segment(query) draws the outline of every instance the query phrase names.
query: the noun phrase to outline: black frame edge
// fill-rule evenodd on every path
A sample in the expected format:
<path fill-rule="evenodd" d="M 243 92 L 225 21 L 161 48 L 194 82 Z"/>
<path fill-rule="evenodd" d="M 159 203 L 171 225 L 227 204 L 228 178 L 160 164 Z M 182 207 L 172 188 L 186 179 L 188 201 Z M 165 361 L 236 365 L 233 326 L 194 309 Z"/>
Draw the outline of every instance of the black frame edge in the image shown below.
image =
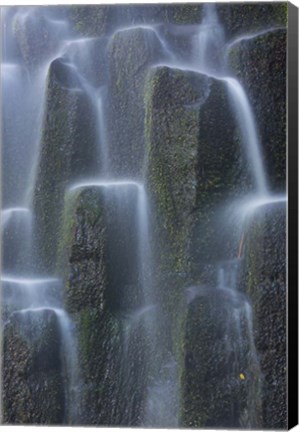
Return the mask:
<path fill-rule="evenodd" d="M 287 300 L 288 320 L 288 341 L 287 374 L 288 386 L 287 390 L 288 402 L 288 429 L 295 427 L 298 423 L 298 8 L 294 5 L 288 2 L 287 57 L 287 66 L 288 80 L 287 85 L 288 117 L 288 226 L 288 248 L 287 252 L 288 260 L 288 296 Z"/>

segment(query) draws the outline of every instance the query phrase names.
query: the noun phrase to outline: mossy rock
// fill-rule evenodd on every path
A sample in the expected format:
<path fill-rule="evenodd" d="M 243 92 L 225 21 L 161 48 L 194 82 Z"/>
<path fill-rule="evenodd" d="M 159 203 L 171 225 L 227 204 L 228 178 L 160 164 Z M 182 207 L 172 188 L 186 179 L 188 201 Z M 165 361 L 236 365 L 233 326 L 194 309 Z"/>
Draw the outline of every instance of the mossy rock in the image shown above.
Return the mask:
<path fill-rule="evenodd" d="M 216 213 L 221 206 L 250 188 L 250 178 L 246 165 L 245 153 L 240 141 L 240 132 L 237 128 L 234 113 L 231 107 L 225 82 L 202 75 L 163 67 L 159 67 L 149 75 L 146 97 L 146 135 L 148 156 L 148 181 L 153 203 L 157 211 L 156 238 L 162 239 L 161 244 L 169 246 L 165 257 L 159 259 L 162 271 L 189 272 L 193 266 L 192 262 L 210 263 L 225 256 L 226 250 L 219 248 L 217 242 L 220 238 L 217 227 Z"/>
<path fill-rule="evenodd" d="M 197 185 L 196 177 L 198 137 L 199 131 L 199 106 L 205 98 L 205 91 L 208 80 L 199 75 L 165 67 L 156 67 L 149 73 L 146 85 L 145 105 L 146 109 L 145 128 L 148 164 L 147 181 L 152 203 L 157 213 L 157 221 L 153 222 L 154 235 L 156 239 L 160 239 L 161 245 L 167 247 L 169 253 L 164 253 L 160 250 L 161 255 L 157 261 L 162 272 L 175 271 L 179 273 L 188 270 L 188 258 L 185 254 L 192 221 L 192 212 L 195 206 Z"/>
<path fill-rule="evenodd" d="M 220 22 L 224 27 L 227 39 L 232 39 L 241 35 L 251 33 L 273 27 L 286 26 L 287 24 L 288 2 L 260 2 L 248 4 L 249 3 L 235 3 L 233 2 L 229 4 L 221 3 L 217 4 L 217 10 Z"/>
<path fill-rule="evenodd" d="M 61 352 L 61 336 L 56 313 L 50 309 L 45 309 L 38 312 L 15 312 L 10 317 L 4 328 L 3 344 L 4 342 L 3 373 L 4 378 L 3 385 L 3 422 L 10 424 L 36 424 L 51 425 L 64 424 L 65 406 L 65 381 L 62 373 Z"/>
<path fill-rule="evenodd" d="M 104 216 L 102 195 L 95 190 L 84 190 L 66 194 L 65 205 L 59 245 L 59 257 L 57 271 L 64 277 L 65 283 L 65 301 L 68 311 L 72 313 L 77 312 L 88 307 L 96 307 L 102 311 L 104 307 L 104 292 L 106 284 L 106 264 L 105 260 L 106 236 L 106 228 L 103 221 Z"/>
<path fill-rule="evenodd" d="M 154 30 L 143 28 L 135 28 L 116 32 L 112 37 L 108 46 L 109 76 L 109 88 L 111 100 L 109 108 L 108 122 L 111 168 L 114 175 L 122 177 L 141 177 L 143 168 L 145 146 L 144 139 L 144 118 L 145 114 L 144 105 L 144 88 L 146 75 L 151 65 L 163 59 L 163 50 L 159 40 Z"/>
<path fill-rule="evenodd" d="M 48 78 L 48 82 L 41 148 L 39 157 L 33 201 L 36 221 L 36 243 L 38 247 L 39 254 L 36 258 L 40 269 L 49 273 L 55 268 L 59 227 L 61 219 L 65 189 L 75 179 L 90 177 L 97 169 L 99 163 L 97 155 L 95 127 L 95 113 L 90 101 L 87 96 L 80 87 L 74 88 L 76 80 L 72 73 L 72 69 L 59 60 L 55 60 L 50 67 Z"/>
<path fill-rule="evenodd" d="M 66 300 L 67 308 L 72 312 L 76 312 L 85 307 L 98 307 L 100 311 L 107 307 L 117 313 L 127 313 L 142 305 L 143 295 L 141 289 L 141 275 L 139 265 L 139 254 L 138 223 L 138 187 L 133 184 L 119 186 L 108 186 L 104 185 L 84 187 L 79 185 L 78 189 L 67 193 L 65 199 L 65 208 L 60 238 L 58 273 L 62 274 L 66 281 Z"/>
<path fill-rule="evenodd" d="M 140 326 L 132 327 L 138 316 L 134 317 L 134 313 L 139 310 L 144 299 L 139 280 L 138 263 L 139 243 L 136 234 L 138 203 L 138 187 L 133 184 L 113 186 L 100 185 L 83 187 L 67 192 L 65 199 L 65 211 L 60 239 L 58 272 L 62 275 L 65 282 L 65 303 L 75 322 L 78 341 L 78 352 L 82 384 L 82 405 L 79 415 L 80 423 L 87 425 L 140 425 L 145 386 L 140 383 L 147 377 L 144 371 L 146 363 L 144 356 L 146 351 L 142 348 L 146 343 L 146 334 L 141 321 Z"/>
<path fill-rule="evenodd" d="M 254 334 L 255 342 L 260 361 L 260 365 L 263 376 L 262 398 L 263 408 L 263 428 L 276 429 L 283 429 L 287 427 L 286 386 L 286 255 L 286 214 L 285 203 L 273 203 L 258 208 L 252 216 L 246 233 L 243 278 L 243 289 L 251 299 L 254 317 Z"/>
<path fill-rule="evenodd" d="M 207 78 L 195 73 L 182 71 L 165 67 L 156 67 L 149 72 L 146 83 L 145 103 L 146 115 L 145 119 L 146 157 L 148 162 L 147 177 L 147 186 L 152 212 L 152 219 L 151 226 L 153 237 L 153 247 L 156 252 L 154 260 L 155 264 L 154 286 L 158 287 L 155 294 L 163 308 L 163 315 L 165 320 L 163 324 L 163 334 L 159 334 L 165 348 L 173 357 L 177 365 L 178 381 L 183 372 L 183 352 L 185 305 L 184 288 L 188 285 L 190 277 L 190 237 L 194 218 L 192 213 L 196 203 L 197 187 L 196 178 L 200 107 L 206 97 Z M 167 357 L 167 353 L 163 353 L 163 357 Z"/>
<path fill-rule="evenodd" d="M 286 189 L 286 53 L 287 49 L 286 38 L 286 30 L 280 29 L 281 30 L 270 31 L 264 34 L 254 37 L 248 40 L 241 40 L 237 43 L 232 45 L 228 55 L 230 65 L 232 70 L 244 86 L 249 98 L 255 116 L 258 121 L 257 126 L 261 144 L 265 169 L 268 177 L 271 190 L 281 191 Z"/>

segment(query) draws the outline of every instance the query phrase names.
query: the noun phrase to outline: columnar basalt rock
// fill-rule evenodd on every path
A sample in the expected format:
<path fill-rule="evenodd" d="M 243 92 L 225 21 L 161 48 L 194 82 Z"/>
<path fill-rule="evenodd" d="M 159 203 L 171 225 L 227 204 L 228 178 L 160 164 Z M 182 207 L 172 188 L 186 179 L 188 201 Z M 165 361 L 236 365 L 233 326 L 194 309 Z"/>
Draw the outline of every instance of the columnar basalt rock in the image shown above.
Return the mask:
<path fill-rule="evenodd" d="M 262 428 L 283 429 L 287 427 L 286 387 L 286 264 L 285 260 L 286 248 L 286 216 L 285 203 L 266 205 L 258 208 L 252 217 L 246 235 L 246 239 L 244 260 L 243 289 L 251 300 L 254 314 L 254 334 L 255 342 L 260 361 L 261 370 L 263 378 L 262 393 Z"/>
<path fill-rule="evenodd" d="M 8 424 L 63 424 L 65 412 L 65 382 L 63 372 L 61 352 L 61 336 L 56 313 L 50 309 L 46 309 L 39 311 L 32 311 L 16 312 L 11 315 L 4 328 L 3 339 L 3 421 Z"/>
<path fill-rule="evenodd" d="M 48 85 L 41 147 L 37 172 L 33 201 L 36 223 L 36 246 L 38 250 L 37 262 L 42 270 L 49 272 L 55 268 L 57 245 L 57 237 L 63 206 L 64 191 L 72 179 L 90 176 L 95 172 L 98 164 L 95 138 L 94 111 L 88 98 L 80 86 L 79 78 L 70 66 L 65 65 L 63 59 L 54 61 L 50 67 L 48 78 Z"/>
<path fill-rule="evenodd" d="M 285 191 L 285 140 L 286 2 L 253 4 L 207 5 L 200 4 L 158 5 L 82 5 L 52 10 L 18 9 L 13 20 L 14 54 L 6 65 L 5 103 L 15 82 L 33 98 L 35 88 L 42 96 L 44 67 L 48 66 L 43 124 L 37 164 L 24 162 L 25 170 L 15 175 L 10 167 L 5 202 L 11 203 L 10 195 L 19 195 L 18 182 L 23 175 L 31 186 L 30 199 L 16 200 L 34 216 L 25 225 L 16 216 L 3 238 L 10 250 L 3 262 L 7 273 L 14 269 L 11 262 L 35 278 L 57 281 L 57 287 L 44 286 L 40 307 L 33 309 L 30 295 L 15 282 L 21 274 L 13 274 L 4 285 L 4 341 L 3 364 L 4 422 L 18 424 L 61 424 L 107 426 L 226 428 L 286 428 L 286 300 L 285 208 L 279 203 L 257 207 L 246 226 L 238 205 L 260 194 L 255 170 L 249 166 L 257 159 L 269 183 L 269 191 Z M 8 148 L 15 123 L 26 139 L 16 138 L 13 149 L 27 148 L 31 131 L 24 118 L 11 118 L 9 109 L 5 118 L 5 144 Z M 34 102 L 21 104 L 31 109 L 30 120 L 43 112 L 36 96 Z M 251 127 L 260 137 L 255 144 L 243 138 Z M 67 334 L 61 328 L 61 316 L 65 319 Z M 33 240 L 25 251 L 27 237 Z M 33 164 L 32 178 L 26 177 Z M 251 117 L 246 131 L 246 117 Z"/>
<path fill-rule="evenodd" d="M 182 418 L 184 427 L 209 428 L 254 428 L 261 427 L 259 411 L 259 401 L 257 396 L 248 404 L 249 394 L 257 384 L 259 378 L 254 375 L 254 365 L 250 356 L 250 343 L 246 313 L 246 300 L 241 295 L 209 286 L 191 287 L 196 293 L 195 298 L 189 302 L 186 323 L 184 371 L 182 391 L 183 395 L 183 411 Z M 249 413 L 251 402 L 256 406 Z M 240 313 L 240 320 L 236 317 Z"/>
<path fill-rule="evenodd" d="M 116 402 L 113 398 L 117 392 L 114 387 L 118 384 L 120 337 L 120 323 L 112 314 L 109 304 L 107 288 L 107 254 L 106 226 L 104 221 L 103 196 L 99 189 L 77 191 L 67 199 L 62 227 L 60 247 L 59 272 L 63 275 L 65 283 L 65 302 L 67 311 L 71 314 L 76 325 L 78 352 L 78 361 L 82 383 L 81 394 L 81 408 L 78 421 L 82 424 L 115 424 L 117 418 L 115 414 L 117 409 Z"/>
<path fill-rule="evenodd" d="M 111 169 L 114 176 L 135 178 L 141 177 L 144 163 L 144 152 L 145 148 L 144 137 L 144 92 L 145 80 L 148 69 L 152 64 L 164 58 L 163 49 L 154 29 L 138 27 L 140 28 L 119 30 L 113 35 L 108 45 L 109 79 L 110 104 L 109 109 L 108 122 Z"/>
<path fill-rule="evenodd" d="M 76 323 L 78 346 L 78 352 L 82 383 L 81 399 L 82 409 L 79 416 L 81 424 L 121 425 L 140 425 L 140 415 L 143 387 L 140 383 L 145 362 L 143 345 L 145 341 L 141 322 L 136 329 L 130 330 L 135 324 L 132 315 L 142 301 L 141 289 L 136 266 L 138 245 L 136 241 L 136 207 L 138 191 L 135 185 L 120 187 L 118 193 L 114 186 L 100 185 L 71 191 L 66 197 L 66 203 L 61 235 L 59 266 L 57 270 L 65 279 L 65 301 L 66 307 Z M 125 403 L 129 396 L 133 403 Z M 124 194 L 129 202 L 123 201 Z M 131 346 L 134 340 L 134 350 Z"/>
<path fill-rule="evenodd" d="M 230 40 L 241 35 L 255 32 L 276 26 L 285 26 L 287 23 L 287 9 L 288 5 L 287 2 L 259 2 L 254 4 L 244 3 L 233 3 L 229 4 L 219 3 L 217 6 L 217 10 L 219 18 L 225 30 L 227 39 Z"/>
<path fill-rule="evenodd" d="M 258 118 L 258 130 L 262 147 L 263 159 L 271 190 L 276 190 L 280 191 L 285 190 L 286 186 L 286 76 L 286 30 L 282 29 L 272 30 L 247 40 L 241 40 L 237 43 L 233 44 L 228 52 L 228 58 L 230 66 L 246 90 L 254 112 L 255 117 Z"/>

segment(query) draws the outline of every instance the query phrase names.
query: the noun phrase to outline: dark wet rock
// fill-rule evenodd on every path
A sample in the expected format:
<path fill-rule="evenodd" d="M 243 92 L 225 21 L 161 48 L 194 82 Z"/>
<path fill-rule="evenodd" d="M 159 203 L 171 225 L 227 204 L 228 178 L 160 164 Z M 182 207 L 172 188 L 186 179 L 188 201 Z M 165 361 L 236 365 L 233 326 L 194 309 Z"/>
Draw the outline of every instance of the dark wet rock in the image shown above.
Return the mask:
<path fill-rule="evenodd" d="M 111 28 L 111 24 L 112 12 L 113 8 L 108 5 L 72 5 L 68 11 L 71 24 L 74 30 L 78 33 L 84 36 L 91 37 L 95 37 L 104 35 Z"/>
<path fill-rule="evenodd" d="M 229 40 L 237 36 L 254 32 L 275 26 L 285 26 L 287 22 L 287 14 L 288 6 L 287 2 L 271 2 L 247 3 L 233 3 L 221 3 L 217 4 L 217 11 L 220 21 L 224 27 L 227 39 Z"/>
<path fill-rule="evenodd" d="M 111 163 L 114 175 L 125 177 L 140 177 L 143 169 L 145 147 L 144 138 L 144 104 L 145 82 L 146 75 L 152 64 L 164 58 L 161 44 L 154 30 L 145 28 L 136 28 L 116 32 L 112 37 L 108 46 L 109 72 L 109 89 L 111 97 L 108 119 L 109 143 Z"/>
<path fill-rule="evenodd" d="M 140 288 L 139 257 L 138 226 L 137 215 L 138 207 L 138 188 L 134 185 L 127 186 L 109 187 L 103 186 L 83 188 L 66 195 L 64 221 L 60 238 L 60 250 L 59 271 L 67 275 L 66 300 L 68 309 L 72 312 L 79 312 L 82 308 L 91 307 L 96 307 L 102 310 L 108 307 L 116 313 L 129 311 L 141 304 Z"/>
<path fill-rule="evenodd" d="M 159 66 L 150 76 L 147 84 L 146 103 L 146 133 L 148 157 L 148 180 L 153 202 L 158 215 L 154 226 L 156 238 L 161 240 L 161 245 L 167 245 L 168 251 L 158 260 L 162 271 L 190 272 L 191 260 L 202 265 L 224 257 L 226 251 L 217 244 L 218 239 L 224 240 L 217 230 L 216 210 L 228 200 L 239 194 L 245 187 L 245 180 L 248 176 L 238 130 L 230 106 L 225 83 L 200 74 L 172 69 Z M 222 225 L 221 234 L 225 230 Z"/>
<path fill-rule="evenodd" d="M 242 40 L 232 46 L 228 54 L 231 67 L 233 71 L 244 86 L 249 98 L 256 119 L 258 119 L 258 131 L 262 147 L 263 157 L 266 172 L 272 190 L 284 190 L 286 186 L 286 69 L 286 30 L 280 29 L 281 30 L 271 31 L 248 40 Z"/>
<path fill-rule="evenodd" d="M 186 427 L 207 428 L 250 428 L 259 427 L 258 398 L 252 399 L 252 393 L 258 386 L 258 376 L 255 372 L 255 367 L 250 351 L 250 340 L 248 332 L 248 323 L 245 311 L 246 301 L 243 297 L 228 291 L 207 287 L 198 286 L 196 297 L 192 300 L 188 307 L 184 348 L 184 371 L 182 381 L 182 425 Z M 250 406 L 253 401 L 254 406 Z"/>
<path fill-rule="evenodd" d="M 136 243 L 136 214 L 137 188 L 130 185 L 126 191 L 119 191 L 122 197 L 127 194 L 129 202 L 119 209 L 116 208 L 123 199 L 108 187 L 101 186 L 79 189 L 66 197 L 66 203 L 60 253 L 60 271 L 64 276 L 66 289 L 65 296 L 65 303 L 76 324 L 78 340 L 78 351 L 82 382 L 82 410 L 79 415 L 80 424 L 107 425 L 139 425 L 143 386 L 139 383 L 144 362 L 144 351 L 139 345 L 145 343 L 142 331 L 137 326 L 128 341 L 125 336 L 125 329 L 130 323 L 131 310 L 141 305 L 140 289 L 136 265 L 138 247 Z M 136 343 L 133 354 L 125 344 L 132 344 L 132 337 Z M 132 398 L 132 403 L 125 404 L 128 410 L 124 412 L 124 401 Z"/>
<path fill-rule="evenodd" d="M 62 57 L 56 59 L 51 63 L 51 67 L 52 75 L 51 77 L 52 83 L 57 85 L 63 88 L 76 88 L 77 90 L 81 89 L 80 81 L 78 75 L 74 66 L 67 62 L 67 59 Z"/>
<path fill-rule="evenodd" d="M 87 96 L 81 89 L 69 89 L 62 85 L 70 68 L 64 66 L 61 62 L 56 60 L 50 67 L 48 79 L 48 84 L 41 147 L 37 171 L 36 184 L 34 195 L 34 204 L 37 233 L 37 243 L 39 247 L 39 255 L 37 259 L 41 268 L 49 273 L 54 268 L 55 264 L 57 245 L 57 238 L 62 210 L 65 189 L 71 180 L 92 175 L 96 171 L 97 163 L 97 153 L 95 139 L 95 122 L 94 111 Z"/>
<path fill-rule="evenodd" d="M 262 390 L 263 418 L 262 428 L 277 429 L 287 429 L 286 384 L 286 222 L 285 203 L 265 206 L 258 209 L 252 218 L 246 237 L 243 288 L 251 300 L 253 306 L 254 322 L 254 334 L 255 342 L 260 361 L 261 370 L 263 378 Z"/>
<path fill-rule="evenodd" d="M 15 312 L 10 317 L 4 328 L 3 339 L 4 346 L 3 369 L 3 403 L 4 423 L 13 424 L 43 424 L 47 425 L 60 424 L 64 422 L 65 403 L 64 398 L 64 390 L 65 382 L 62 374 L 61 351 L 61 336 L 56 312 L 45 309 L 38 312 Z"/>
<path fill-rule="evenodd" d="M 186 252 L 193 220 L 192 213 L 196 205 L 197 183 L 196 173 L 197 169 L 199 122 L 199 108 L 207 96 L 208 83 L 206 78 L 198 74 L 190 73 L 164 67 L 157 67 L 149 74 L 146 86 L 146 114 L 145 129 L 148 157 L 148 184 L 157 219 L 152 225 L 155 231 L 154 235 L 167 250 L 157 261 L 162 272 L 175 271 L 179 272 L 188 270 L 188 252 Z"/>
<path fill-rule="evenodd" d="M 182 327 L 184 323 L 184 306 L 185 300 L 182 296 L 183 287 L 187 285 L 190 274 L 190 236 L 194 220 L 193 210 L 196 204 L 197 183 L 196 179 L 198 135 L 199 131 L 199 108 L 207 96 L 207 79 L 199 74 L 190 73 L 164 67 L 157 67 L 149 73 L 146 85 L 145 105 L 146 109 L 145 128 L 146 147 L 148 164 L 147 177 L 148 190 L 152 209 L 152 218 L 151 227 L 153 238 L 153 247 L 155 251 L 155 283 L 158 288 L 156 296 L 162 304 L 165 323 L 163 330 L 164 345 L 174 354 L 179 369 L 178 374 L 182 374 Z"/>
<path fill-rule="evenodd" d="M 109 33 L 122 26 L 138 25 L 147 24 L 158 25 L 164 22 L 178 25 L 193 24 L 197 24 L 201 21 L 202 11 L 202 4 L 157 4 L 153 5 L 149 4 L 139 5 L 135 4 L 119 5 L 102 5 L 72 6 L 69 10 L 69 14 L 73 28 L 76 32 L 85 36 L 100 36 Z"/>

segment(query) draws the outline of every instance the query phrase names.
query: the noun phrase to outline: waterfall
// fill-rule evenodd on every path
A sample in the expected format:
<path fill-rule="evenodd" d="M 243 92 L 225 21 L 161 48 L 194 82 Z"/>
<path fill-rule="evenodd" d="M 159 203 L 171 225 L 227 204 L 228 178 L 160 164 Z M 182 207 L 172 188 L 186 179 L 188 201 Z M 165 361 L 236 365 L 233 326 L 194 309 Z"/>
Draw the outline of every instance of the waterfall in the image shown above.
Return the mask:
<path fill-rule="evenodd" d="M 26 322 L 26 317 L 38 315 L 43 323 L 47 321 L 44 312 L 50 310 L 57 316 L 62 340 L 61 355 L 66 381 L 66 423 L 72 423 L 76 412 L 75 403 L 77 395 L 78 376 L 74 332 L 70 319 L 62 308 L 62 287 L 59 279 L 38 274 L 34 271 L 33 237 L 34 231 L 32 201 L 36 179 L 36 173 L 41 143 L 42 121 L 44 111 L 48 69 L 53 57 L 59 51 L 62 40 L 67 32 L 67 22 L 47 16 L 46 8 L 6 8 L 6 20 L 2 30 L 4 34 L 4 51 L 1 80 L 3 103 L 3 165 L 4 169 L 3 178 L 3 208 L 1 212 L 3 253 L 1 284 L 3 288 L 4 320 L 10 314 L 21 317 L 24 330 L 29 339 L 39 337 L 38 332 L 40 321 L 32 322 L 30 317 Z M 14 42 L 17 37 L 24 38 L 29 26 L 35 37 L 42 38 L 41 33 L 47 31 L 50 36 L 39 59 L 21 58 Z M 38 61 L 33 69 L 29 66 L 29 61 Z M 12 58 L 14 63 L 9 62 Z"/>
<path fill-rule="evenodd" d="M 1 213 L 3 318 L 4 328 L 32 357 L 36 370 L 22 364 L 16 373 L 27 385 L 27 392 L 11 404 L 23 407 L 21 399 L 34 398 L 28 389 L 46 387 L 41 397 L 53 397 L 60 410 L 54 422 L 66 425 L 80 425 L 176 428 L 185 426 L 187 368 L 202 366 L 205 384 L 208 378 L 210 363 L 200 365 L 207 351 L 224 355 L 218 362 L 223 369 L 224 379 L 214 371 L 221 383 L 214 391 L 218 398 L 225 385 L 225 404 L 231 404 L 228 426 L 259 427 L 263 373 L 256 340 L 254 304 L 242 290 L 244 258 L 246 251 L 246 230 L 256 210 L 264 206 L 285 204 L 285 194 L 272 194 L 264 163 L 263 147 L 254 110 L 244 85 L 227 69 L 227 51 L 236 43 L 264 34 L 264 30 L 228 41 L 215 4 L 202 4 L 199 23 L 182 24 L 174 13 L 173 4 L 150 13 L 150 8 L 104 7 L 93 16 L 92 9 L 71 7 L 20 7 L 4 9 L 1 91 L 3 100 L 3 197 Z M 220 127 L 214 119 L 202 124 L 202 115 L 217 84 L 229 101 L 232 114 L 232 143 L 240 146 L 241 159 L 246 161 L 245 194 L 242 182 L 228 185 L 228 195 L 218 183 L 219 168 L 206 176 L 205 146 L 210 149 L 212 164 L 218 164 L 216 144 L 199 142 L 203 130 Z M 198 254 L 203 254 L 202 271 L 193 268 L 191 253 L 198 226 L 206 223 L 208 239 Z M 201 353 L 187 351 L 189 317 L 199 335 Z M 198 424 L 213 428 L 213 422 L 204 411 Z M 15 415 L 16 422 L 31 422 L 25 417 L 26 408 Z M 199 394 L 189 395 L 195 400 L 204 399 L 205 388 L 199 388 Z M 246 390 L 245 408 L 235 397 Z M 32 384 L 37 375 L 43 384 Z M 83 9 L 86 16 L 82 21 L 78 19 Z M 47 423 L 42 416 L 36 423 Z M 209 327 L 211 335 L 204 334 Z"/>

